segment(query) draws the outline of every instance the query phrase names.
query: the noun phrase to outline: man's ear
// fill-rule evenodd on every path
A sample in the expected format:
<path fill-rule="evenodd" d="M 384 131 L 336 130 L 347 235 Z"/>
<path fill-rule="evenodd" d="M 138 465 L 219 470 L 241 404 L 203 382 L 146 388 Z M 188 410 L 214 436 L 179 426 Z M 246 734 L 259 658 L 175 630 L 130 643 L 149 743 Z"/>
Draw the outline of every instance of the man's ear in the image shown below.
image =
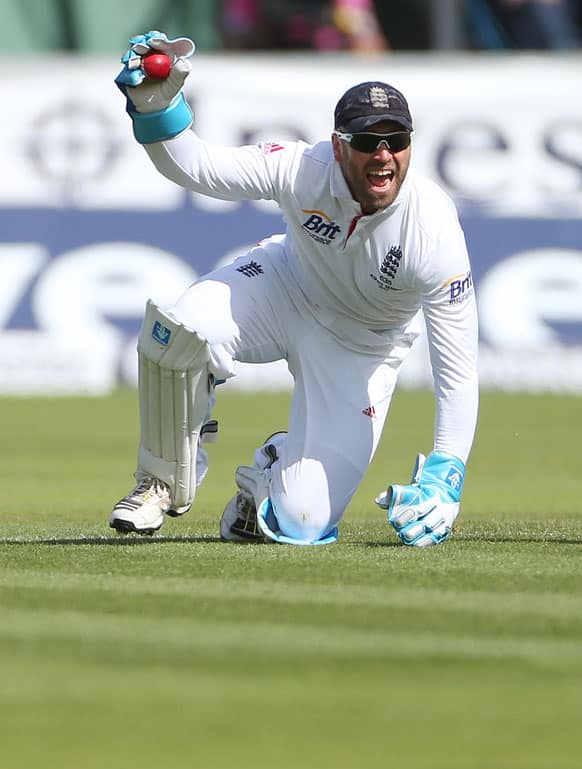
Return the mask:
<path fill-rule="evenodd" d="M 334 134 L 332 134 L 332 141 L 334 157 L 336 161 L 341 162 L 343 158 L 342 159 L 341 140 Z"/>

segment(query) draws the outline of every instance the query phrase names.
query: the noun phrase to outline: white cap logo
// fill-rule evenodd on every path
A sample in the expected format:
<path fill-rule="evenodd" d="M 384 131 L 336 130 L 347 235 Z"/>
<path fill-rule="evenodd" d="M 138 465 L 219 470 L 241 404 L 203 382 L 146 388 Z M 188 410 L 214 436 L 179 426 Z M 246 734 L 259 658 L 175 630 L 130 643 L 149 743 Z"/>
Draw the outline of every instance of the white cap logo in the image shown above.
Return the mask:
<path fill-rule="evenodd" d="M 388 92 L 384 89 L 378 86 L 372 86 L 369 90 L 369 96 L 370 102 L 372 107 L 376 109 L 388 108 L 388 110 L 390 106 L 389 101 L 389 96 Z"/>

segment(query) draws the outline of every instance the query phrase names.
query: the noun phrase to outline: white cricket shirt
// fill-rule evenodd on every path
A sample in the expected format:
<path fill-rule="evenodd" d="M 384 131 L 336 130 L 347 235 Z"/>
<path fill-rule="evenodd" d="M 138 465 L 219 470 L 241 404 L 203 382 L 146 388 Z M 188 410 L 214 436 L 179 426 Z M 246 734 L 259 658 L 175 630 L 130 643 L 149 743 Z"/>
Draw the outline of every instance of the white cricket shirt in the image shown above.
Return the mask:
<path fill-rule="evenodd" d="M 289 272 L 309 303 L 316 319 L 354 348 L 380 350 L 390 345 L 408 345 L 413 337 L 417 312 L 422 309 L 426 324 L 437 406 L 434 448 L 467 459 L 474 436 L 478 404 L 477 363 L 477 314 L 468 253 L 454 204 L 440 187 L 410 170 L 393 205 L 369 215 L 362 215 L 360 205 L 353 199 L 328 140 L 311 146 L 302 142 L 266 142 L 260 145 L 231 148 L 212 145 L 200 139 L 193 131 L 187 131 L 171 140 L 144 146 L 160 173 L 181 186 L 223 200 L 266 199 L 278 202 L 287 226 L 283 240 Z"/>

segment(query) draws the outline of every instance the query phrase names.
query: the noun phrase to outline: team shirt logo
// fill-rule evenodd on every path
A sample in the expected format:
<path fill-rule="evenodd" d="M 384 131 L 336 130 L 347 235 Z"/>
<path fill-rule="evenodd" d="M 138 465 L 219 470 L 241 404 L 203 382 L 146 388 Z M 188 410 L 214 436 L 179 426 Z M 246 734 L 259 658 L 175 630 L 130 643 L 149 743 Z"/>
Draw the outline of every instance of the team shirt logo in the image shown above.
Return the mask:
<path fill-rule="evenodd" d="M 257 262 L 252 260 L 247 263 L 236 268 L 237 271 L 241 273 L 247 277 L 253 277 L 264 273 L 262 266 Z"/>
<path fill-rule="evenodd" d="M 371 273 L 370 276 L 382 290 L 397 290 L 391 287 L 403 256 L 402 248 L 399 245 L 391 247 L 385 256 L 380 266 L 378 275 Z"/>

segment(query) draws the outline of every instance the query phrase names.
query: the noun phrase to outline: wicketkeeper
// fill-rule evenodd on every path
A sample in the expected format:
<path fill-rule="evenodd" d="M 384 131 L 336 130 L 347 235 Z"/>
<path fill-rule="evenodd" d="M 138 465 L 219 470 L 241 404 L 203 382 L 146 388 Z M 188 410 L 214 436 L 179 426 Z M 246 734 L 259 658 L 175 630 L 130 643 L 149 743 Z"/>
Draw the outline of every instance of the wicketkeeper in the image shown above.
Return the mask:
<path fill-rule="evenodd" d="M 126 96 L 135 136 L 161 174 L 186 189 L 224 200 L 263 199 L 277 201 L 286 220 L 286 233 L 261 242 L 247 254 L 197 280 L 170 308 L 148 303 L 139 340 L 140 443 L 134 489 L 114 506 L 109 525 L 121 532 L 152 533 L 160 528 L 165 516 L 186 513 L 207 470 L 207 456 L 201 444 L 216 428 L 211 416 L 216 382 L 235 375 L 234 361 L 256 364 L 285 359 L 295 382 L 287 431 L 274 433 L 256 451 L 253 464 L 236 469 L 237 490 L 223 512 L 219 531 L 225 541 L 273 541 L 297 545 L 334 543 L 343 516 L 372 459 L 379 442 L 401 366 L 418 333 L 419 314 L 426 324 L 434 384 L 436 415 L 432 451 L 418 455 L 410 484 L 389 486 L 376 498 L 403 544 L 422 547 L 449 539 L 459 510 L 466 465 L 474 437 L 478 407 L 476 306 L 466 245 L 453 202 L 436 184 L 409 171 L 413 124 L 406 98 L 394 87 L 382 82 L 364 82 L 349 89 L 336 104 L 332 137 L 315 144 L 272 140 L 254 146 L 222 147 L 206 142 L 192 130 L 193 116 L 181 90 L 190 71 L 194 43 L 185 38 L 171 40 L 155 30 L 132 39 L 116 82 Z M 167 53 L 173 59 L 170 75 L 162 81 L 143 78 L 142 57 L 153 50 Z"/>

